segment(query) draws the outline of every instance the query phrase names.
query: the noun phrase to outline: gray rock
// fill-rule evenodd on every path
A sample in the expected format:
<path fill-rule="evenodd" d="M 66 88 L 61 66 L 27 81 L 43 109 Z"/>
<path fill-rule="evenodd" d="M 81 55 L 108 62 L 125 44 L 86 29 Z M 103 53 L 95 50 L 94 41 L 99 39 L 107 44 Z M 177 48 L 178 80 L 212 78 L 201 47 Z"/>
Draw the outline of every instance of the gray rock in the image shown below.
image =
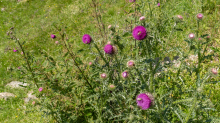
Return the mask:
<path fill-rule="evenodd" d="M 4 92 L 0 93 L 0 98 L 7 100 L 7 98 L 11 97 L 15 97 L 15 95 L 11 93 L 7 92 Z"/>
<path fill-rule="evenodd" d="M 26 83 L 21 82 L 17 81 L 13 81 L 9 83 L 5 86 L 8 86 L 12 88 L 24 88 L 21 86 L 28 86 L 28 84 Z"/>
<path fill-rule="evenodd" d="M 34 95 L 32 95 L 33 91 L 31 91 L 26 95 L 29 96 L 24 99 L 25 104 L 26 103 L 27 103 L 32 100 L 35 99 L 36 99 L 38 98 Z"/>

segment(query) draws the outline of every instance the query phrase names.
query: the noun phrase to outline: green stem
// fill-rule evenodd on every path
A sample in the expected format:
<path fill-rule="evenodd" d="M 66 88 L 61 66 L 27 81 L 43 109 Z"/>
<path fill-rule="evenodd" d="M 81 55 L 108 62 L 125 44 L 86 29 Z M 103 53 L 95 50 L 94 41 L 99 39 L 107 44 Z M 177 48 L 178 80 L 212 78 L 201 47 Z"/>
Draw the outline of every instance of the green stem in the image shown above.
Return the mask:
<path fill-rule="evenodd" d="M 150 47 L 150 43 L 147 42 L 149 41 L 145 41 L 148 52 L 148 56 L 150 59 L 150 86 L 149 91 L 152 92 L 153 92 L 153 84 L 154 76 L 154 72 L 152 63 L 151 54 Z"/>
<path fill-rule="evenodd" d="M 33 80 L 34 78 L 34 83 L 37 87 L 38 89 L 39 87 L 37 83 L 37 81 L 34 74 L 29 62 L 29 61 L 24 50 L 24 49 L 21 44 L 19 40 L 14 36 L 14 37 L 18 43 L 23 53 L 25 59 L 28 66 L 28 68 L 31 73 Z"/>
<path fill-rule="evenodd" d="M 142 82 L 141 84 L 143 84 L 145 82 L 142 75 L 140 73 L 138 69 L 138 68 L 135 67 L 135 69 L 139 75 Z"/>
<path fill-rule="evenodd" d="M 107 65 L 108 64 L 109 67 L 108 61 L 107 63 L 107 61 L 104 57 L 102 53 L 100 51 L 97 45 L 94 43 L 95 48 L 96 48 L 99 53 L 101 57 L 104 61 Z"/>

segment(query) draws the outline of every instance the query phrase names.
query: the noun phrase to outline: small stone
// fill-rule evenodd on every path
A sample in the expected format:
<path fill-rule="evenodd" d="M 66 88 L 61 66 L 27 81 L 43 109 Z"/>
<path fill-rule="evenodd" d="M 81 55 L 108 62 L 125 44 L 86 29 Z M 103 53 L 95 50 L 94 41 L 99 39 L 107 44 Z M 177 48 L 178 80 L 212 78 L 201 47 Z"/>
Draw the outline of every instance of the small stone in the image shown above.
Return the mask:
<path fill-rule="evenodd" d="M 12 88 L 24 88 L 21 86 L 27 86 L 29 84 L 17 81 L 13 81 L 9 83 L 5 86 L 8 86 Z"/>
<path fill-rule="evenodd" d="M 4 92 L 0 93 L 0 98 L 2 98 L 6 100 L 7 100 L 7 98 L 11 97 L 15 97 L 15 95 L 11 93 L 7 92 Z"/>
<path fill-rule="evenodd" d="M 35 99 L 36 99 L 38 98 L 34 95 L 32 95 L 33 91 L 29 91 L 27 95 L 29 97 L 24 98 L 24 102 L 27 103 L 32 100 Z"/>

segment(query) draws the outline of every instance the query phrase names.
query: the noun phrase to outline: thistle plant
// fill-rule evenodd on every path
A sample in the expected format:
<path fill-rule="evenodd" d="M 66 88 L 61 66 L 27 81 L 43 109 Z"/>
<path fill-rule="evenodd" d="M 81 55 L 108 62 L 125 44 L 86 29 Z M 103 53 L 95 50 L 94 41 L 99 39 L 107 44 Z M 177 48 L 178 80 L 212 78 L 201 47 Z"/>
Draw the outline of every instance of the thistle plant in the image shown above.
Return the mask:
<path fill-rule="evenodd" d="M 183 50 L 169 46 L 169 41 L 176 35 L 173 35 L 179 25 L 184 22 L 182 15 L 174 16 L 173 26 L 168 25 L 169 21 L 165 21 L 157 20 L 157 17 L 161 17 L 163 7 L 158 3 L 156 8 L 152 8 L 150 2 L 148 8 L 150 12 L 143 14 L 140 8 L 145 6 L 136 0 L 128 0 L 129 4 L 135 5 L 133 17 L 135 23 L 130 23 L 131 29 L 127 29 L 125 33 L 111 25 L 108 26 L 109 32 L 106 31 L 102 16 L 99 12 L 98 1 L 92 0 L 92 5 L 97 23 L 100 36 L 96 36 L 89 32 L 85 34 L 80 34 L 80 41 L 83 46 L 89 53 L 92 60 L 84 61 L 80 59 L 79 54 L 72 51 L 73 46 L 67 39 L 68 35 L 64 27 L 55 26 L 54 30 L 59 32 L 60 35 L 50 37 L 59 40 L 59 45 L 61 46 L 60 55 L 61 60 L 54 58 L 44 51 L 40 51 L 44 58 L 39 59 L 43 64 L 34 69 L 32 67 L 29 60 L 27 60 L 28 71 L 38 80 L 34 83 L 38 86 L 35 89 L 40 99 L 39 103 L 44 107 L 48 109 L 47 112 L 52 115 L 56 122 L 152 122 L 205 122 L 212 118 L 209 114 L 214 108 L 209 96 L 204 93 L 204 89 L 208 82 L 211 82 L 211 74 L 217 75 L 218 70 L 214 67 L 204 72 L 202 69 L 202 65 L 207 58 L 207 50 L 208 46 L 211 42 L 208 34 L 202 34 L 200 25 L 203 21 L 204 14 L 196 15 L 197 19 L 196 21 L 197 29 L 193 30 L 189 33 L 184 34 L 187 45 L 187 52 Z M 149 16 L 141 16 L 138 22 L 136 20 L 138 13 Z M 190 54 L 193 53 L 195 61 L 191 62 Z M 171 51 L 178 52 L 178 56 L 174 55 Z M 16 40 L 22 50 L 23 48 L 19 41 Z M 159 15 L 152 13 L 159 10 Z M 34 70 L 39 73 L 35 75 Z M 126 43 L 131 40 L 133 43 Z M 24 50 L 22 51 L 26 57 Z M 172 61 L 170 57 L 174 57 Z M 191 65 L 187 65 L 189 61 Z M 99 40 L 103 41 L 101 44 Z"/>

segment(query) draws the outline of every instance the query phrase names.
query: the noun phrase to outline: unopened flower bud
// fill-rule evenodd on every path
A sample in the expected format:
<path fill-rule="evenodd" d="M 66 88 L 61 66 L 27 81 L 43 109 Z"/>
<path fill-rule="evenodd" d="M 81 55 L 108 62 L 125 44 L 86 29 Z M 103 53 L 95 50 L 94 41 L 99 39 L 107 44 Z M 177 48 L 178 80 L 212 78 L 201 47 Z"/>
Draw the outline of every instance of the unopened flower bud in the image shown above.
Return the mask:
<path fill-rule="evenodd" d="M 196 36 L 192 33 L 188 35 L 190 36 L 189 37 L 190 39 L 194 39 L 195 37 Z"/>
<path fill-rule="evenodd" d="M 160 7 L 160 3 L 158 3 L 157 6 Z"/>
<path fill-rule="evenodd" d="M 212 67 L 211 72 L 215 75 L 219 74 L 218 73 L 217 69 L 213 68 Z"/>
<path fill-rule="evenodd" d="M 199 13 L 198 15 L 197 13 L 197 17 L 200 21 L 203 17 L 203 14 Z"/>
<path fill-rule="evenodd" d="M 39 89 L 39 92 L 43 91 L 43 88 L 41 86 Z"/>
<path fill-rule="evenodd" d="M 90 67 L 92 64 L 92 62 L 89 62 Z"/>
<path fill-rule="evenodd" d="M 126 71 L 125 70 L 122 74 L 123 79 L 124 78 L 128 78 L 128 72 Z"/>
<path fill-rule="evenodd" d="M 130 68 L 134 66 L 135 64 L 133 60 L 131 60 L 127 62 L 127 66 Z"/>
<path fill-rule="evenodd" d="M 104 73 L 103 73 L 99 76 L 104 79 L 108 76 Z"/>
<path fill-rule="evenodd" d="M 139 18 L 139 20 L 140 22 L 144 22 L 145 21 L 145 17 L 143 16 Z"/>
<path fill-rule="evenodd" d="M 112 91 L 116 89 L 114 88 L 116 88 L 114 84 L 110 84 L 108 87 L 110 91 L 111 90 Z"/>
<path fill-rule="evenodd" d="M 51 38 L 54 38 L 52 39 L 56 38 L 56 36 L 52 34 L 51 33 Z"/>

